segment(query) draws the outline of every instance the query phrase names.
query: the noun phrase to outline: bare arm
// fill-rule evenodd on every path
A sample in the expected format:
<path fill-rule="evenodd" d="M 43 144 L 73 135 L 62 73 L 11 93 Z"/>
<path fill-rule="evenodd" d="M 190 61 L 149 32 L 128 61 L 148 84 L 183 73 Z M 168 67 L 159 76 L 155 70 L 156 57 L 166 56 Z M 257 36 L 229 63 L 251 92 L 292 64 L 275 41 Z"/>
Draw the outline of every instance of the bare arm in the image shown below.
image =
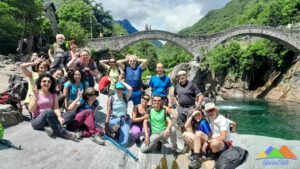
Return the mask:
<path fill-rule="evenodd" d="M 64 86 L 63 91 L 63 95 L 65 96 L 64 100 L 64 104 L 65 108 L 68 108 L 68 100 L 69 96 L 67 95 L 69 95 L 68 90 L 68 88 Z"/>
<path fill-rule="evenodd" d="M 121 82 L 125 87 L 128 91 L 126 95 L 127 100 L 131 97 L 132 93 L 132 87 L 127 84 L 126 82 L 122 81 Z"/>
<path fill-rule="evenodd" d="M 202 94 L 196 97 L 196 104 L 195 102 L 196 107 L 200 108 L 203 100 L 203 95 Z"/>
<path fill-rule="evenodd" d="M 148 132 L 148 120 L 149 118 L 145 119 L 143 122 L 143 126 L 145 134 L 145 139 L 144 143 L 148 146 L 150 142 L 150 134 Z"/>
<path fill-rule="evenodd" d="M 54 108 L 54 113 L 56 114 L 57 118 L 61 125 L 65 124 L 64 123 L 64 117 L 63 119 L 59 106 L 58 101 L 58 97 L 55 93 L 54 95 L 54 105 L 53 110 Z"/>
<path fill-rule="evenodd" d="M 68 109 L 67 107 L 68 111 L 75 111 L 79 106 L 79 104 L 78 104 L 80 101 L 81 97 L 77 97 L 68 107 Z"/>
<path fill-rule="evenodd" d="M 48 55 L 52 63 L 54 61 L 53 52 L 54 51 L 50 48 L 48 51 Z"/>
<path fill-rule="evenodd" d="M 125 64 L 124 64 L 117 62 L 116 62 L 118 67 L 124 72 L 123 70 L 125 69 Z"/>
<path fill-rule="evenodd" d="M 29 98 L 29 104 L 28 107 L 30 113 L 31 111 L 31 113 L 35 111 L 37 107 L 37 98 L 35 96 L 31 95 Z"/>
<path fill-rule="evenodd" d="M 100 59 L 99 64 L 107 70 L 111 67 L 108 65 L 109 61 L 110 60 L 101 60 Z"/>
<path fill-rule="evenodd" d="M 78 57 L 76 57 L 72 58 L 67 64 L 67 67 L 70 68 L 72 68 L 73 67 L 75 62 L 77 58 Z M 77 55 L 76 54 L 76 56 L 77 56 Z M 78 54 L 78 56 L 79 56 L 79 55 Z"/>
<path fill-rule="evenodd" d="M 108 98 L 107 105 L 107 111 L 105 123 L 109 123 L 111 114 L 112 112 L 111 104 L 111 100 L 109 96 Z M 111 97 L 113 97 L 112 95 Z"/>
<path fill-rule="evenodd" d="M 170 132 L 171 131 L 172 123 L 171 119 L 169 119 L 168 118 L 167 123 L 166 131 Z"/>
<path fill-rule="evenodd" d="M 141 67 L 143 70 L 147 67 L 147 63 L 148 63 L 147 59 L 139 59 L 136 61 L 141 62 Z"/>
<path fill-rule="evenodd" d="M 187 120 L 185 124 L 185 129 L 186 127 L 187 131 L 192 131 L 192 124 L 191 126 L 193 117 L 192 114 Z"/>
<path fill-rule="evenodd" d="M 172 87 L 169 87 L 168 92 L 168 104 L 169 108 L 172 108 L 173 107 L 173 103 L 172 99 L 174 95 L 174 86 L 170 86 Z"/>
<path fill-rule="evenodd" d="M 32 72 L 27 69 L 27 68 L 31 66 L 35 66 L 38 64 L 35 62 L 27 62 L 29 63 L 24 63 L 20 65 L 20 67 L 22 71 L 27 77 L 31 78 L 32 76 Z"/>
<path fill-rule="evenodd" d="M 227 133 L 227 131 L 223 130 L 225 131 L 221 131 L 220 133 L 220 136 L 218 136 L 212 139 L 217 139 L 222 141 L 225 140 Z"/>

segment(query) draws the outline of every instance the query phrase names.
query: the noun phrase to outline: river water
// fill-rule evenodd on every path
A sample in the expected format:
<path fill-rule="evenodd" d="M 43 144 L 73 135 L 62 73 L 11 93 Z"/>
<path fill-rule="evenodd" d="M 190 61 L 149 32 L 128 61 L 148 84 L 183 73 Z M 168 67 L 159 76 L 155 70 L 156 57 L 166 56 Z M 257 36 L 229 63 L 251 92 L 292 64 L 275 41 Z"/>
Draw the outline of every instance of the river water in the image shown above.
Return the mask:
<path fill-rule="evenodd" d="M 220 108 L 221 114 L 229 114 L 231 119 L 237 123 L 237 133 L 244 134 L 259 135 L 280 138 L 290 140 L 300 140 L 300 104 L 296 103 L 279 101 L 253 100 L 227 100 L 216 103 Z"/>

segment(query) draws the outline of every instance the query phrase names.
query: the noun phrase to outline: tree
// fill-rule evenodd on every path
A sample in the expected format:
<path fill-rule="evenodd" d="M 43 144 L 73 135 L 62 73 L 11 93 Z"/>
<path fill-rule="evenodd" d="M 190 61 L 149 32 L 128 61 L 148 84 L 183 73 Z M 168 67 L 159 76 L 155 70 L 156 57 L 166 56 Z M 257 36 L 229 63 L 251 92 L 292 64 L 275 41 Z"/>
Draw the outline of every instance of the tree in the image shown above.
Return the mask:
<path fill-rule="evenodd" d="M 45 18 L 42 17 L 42 13 L 43 9 L 41 0 L 25 0 L 21 1 L 17 0 L 4 0 L 0 2 L 0 25 L 1 23 L 0 32 L 0 41 L 1 47 L 0 52 L 4 54 L 15 53 L 17 48 L 18 40 L 24 37 L 29 37 L 41 33 L 41 29 Z"/>

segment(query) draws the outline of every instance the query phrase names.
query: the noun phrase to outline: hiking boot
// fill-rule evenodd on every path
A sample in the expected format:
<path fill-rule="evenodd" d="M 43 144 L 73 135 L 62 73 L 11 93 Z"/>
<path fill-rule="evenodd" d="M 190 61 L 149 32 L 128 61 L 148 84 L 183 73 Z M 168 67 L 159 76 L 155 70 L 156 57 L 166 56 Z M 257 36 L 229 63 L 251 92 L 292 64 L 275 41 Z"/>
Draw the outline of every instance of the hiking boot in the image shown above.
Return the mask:
<path fill-rule="evenodd" d="M 43 128 L 44 130 L 47 134 L 47 135 L 51 137 L 53 134 L 54 133 L 52 128 L 50 126 L 46 126 Z"/>
<path fill-rule="evenodd" d="M 159 151 L 161 151 L 162 147 L 162 142 L 160 140 L 157 144 L 156 150 Z"/>
<path fill-rule="evenodd" d="M 210 151 L 207 151 L 205 154 L 204 152 L 201 158 L 204 160 L 214 160 L 218 158 L 218 155 L 217 154 Z"/>
<path fill-rule="evenodd" d="M 99 135 L 95 135 L 91 137 L 90 140 L 100 145 L 105 145 L 105 140 Z"/>
<path fill-rule="evenodd" d="M 193 160 L 189 165 L 189 169 L 199 169 L 201 167 L 202 163 L 200 160 Z"/>
<path fill-rule="evenodd" d="M 139 138 L 135 140 L 136 145 L 140 145 L 142 142 Z"/>
<path fill-rule="evenodd" d="M 67 139 L 74 140 L 76 139 L 76 134 L 73 132 L 66 131 L 66 132 L 61 136 Z"/>
<path fill-rule="evenodd" d="M 196 159 L 194 154 L 190 154 L 188 157 L 189 160 L 192 161 L 195 159 Z"/>

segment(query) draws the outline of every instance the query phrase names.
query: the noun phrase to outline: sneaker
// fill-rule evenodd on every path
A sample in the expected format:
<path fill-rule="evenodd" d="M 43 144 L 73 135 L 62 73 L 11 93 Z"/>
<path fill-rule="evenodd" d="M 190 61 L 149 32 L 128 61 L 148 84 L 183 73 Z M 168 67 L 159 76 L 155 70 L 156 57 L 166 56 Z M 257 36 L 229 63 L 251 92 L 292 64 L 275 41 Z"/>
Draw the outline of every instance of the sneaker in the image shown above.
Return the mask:
<path fill-rule="evenodd" d="M 50 126 L 46 126 L 45 125 L 44 130 L 47 134 L 48 136 L 52 136 L 53 134 L 53 130 Z"/>
<path fill-rule="evenodd" d="M 162 147 L 162 142 L 160 140 L 157 144 L 156 150 L 159 151 L 161 151 Z"/>
<path fill-rule="evenodd" d="M 189 165 L 189 169 L 199 169 L 201 167 L 202 163 L 200 160 L 193 160 Z"/>
<path fill-rule="evenodd" d="M 83 132 L 79 130 L 75 130 L 75 138 L 78 139 L 82 139 L 83 133 Z"/>
<path fill-rule="evenodd" d="M 67 139 L 74 140 L 76 139 L 76 134 L 73 132 L 66 131 L 62 136 Z"/>
<path fill-rule="evenodd" d="M 90 136 L 90 140 L 100 145 L 105 145 L 105 140 L 99 135 L 95 135 L 91 137 Z"/>

